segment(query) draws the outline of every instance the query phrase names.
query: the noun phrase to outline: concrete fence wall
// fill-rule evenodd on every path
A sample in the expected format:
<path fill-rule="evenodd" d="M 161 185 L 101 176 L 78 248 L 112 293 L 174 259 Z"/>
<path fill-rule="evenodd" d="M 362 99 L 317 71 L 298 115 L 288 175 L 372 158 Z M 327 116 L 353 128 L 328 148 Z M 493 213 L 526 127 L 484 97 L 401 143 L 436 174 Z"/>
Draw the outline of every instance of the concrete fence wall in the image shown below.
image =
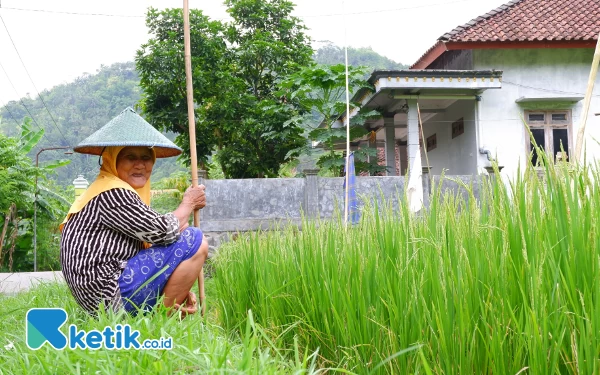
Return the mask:
<path fill-rule="evenodd" d="M 309 218 L 331 218 L 337 210 L 343 213 L 344 205 L 344 178 L 328 178 L 318 177 L 315 170 L 305 170 L 306 178 L 218 180 L 201 180 L 206 187 L 207 205 L 201 212 L 201 227 L 208 239 L 212 251 L 237 232 L 271 229 L 279 224 L 289 224 L 300 225 L 302 214 Z M 377 200 L 380 204 L 384 198 L 387 203 L 397 207 L 399 200 L 403 200 L 405 184 L 409 182 L 406 176 L 387 176 L 385 177 L 357 177 L 356 191 L 359 198 L 359 205 L 363 205 L 362 199 Z M 442 183 L 442 192 L 461 193 L 466 199 L 469 195 L 458 180 L 467 185 L 472 185 L 475 196 L 479 197 L 479 176 L 447 176 Z M 441 177 L 423 173 L 424 205 L 428 206 L 432 183 L 438 185 Z"/>

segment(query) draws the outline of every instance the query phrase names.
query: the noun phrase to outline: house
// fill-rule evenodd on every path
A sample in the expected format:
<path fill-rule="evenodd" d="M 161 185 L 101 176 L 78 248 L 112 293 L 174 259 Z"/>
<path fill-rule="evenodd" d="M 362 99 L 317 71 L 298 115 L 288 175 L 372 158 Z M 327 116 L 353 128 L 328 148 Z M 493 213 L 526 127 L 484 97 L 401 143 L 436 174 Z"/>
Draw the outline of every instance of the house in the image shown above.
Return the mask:
<path fill-rule="evenodd" d="M 393 166 L 399 158 L 400 168 L 389 168 L 389 175 L 404 174 L 421 149 L 422 164 L 429 162 L 432 174 L 472 175 L 482 173 L 496 159 L 505 176 L 514 176 L 519 167 L 523 168 L 531 160 L 537 163 L 537 156 L 532 148 L 529 135 L 523 122 L 527 122 L 535 139 L 554 160 L 562 148 L 569 158 L 574 153 L 576 136 L 583 110 L 583 104 L 600 25 L 600 0 L 513 0 L 445 34 L 407 70 L 373 72 L 369 80 L 375 87 L 375 92 L 359 91 L 352 99 L 366 109 L 378 109 L 384 118 L 366 124 L 372 135 L 355 143 L 354 147 L 382 145 L 385 149 L 386 165 Z M 600 118 L 593 115 L 600 110 L 600 79 L 596 79 L 586 127 L 585 147 L 588 160 L 600 156 L 600 124 Z M 427 156 L 419 145 L 419 141 L 427 146 Z M 419 114 L 422 121 L 422 135 L 419 125 Z M 337 126 L 343 126 L 343 117 Z"/>

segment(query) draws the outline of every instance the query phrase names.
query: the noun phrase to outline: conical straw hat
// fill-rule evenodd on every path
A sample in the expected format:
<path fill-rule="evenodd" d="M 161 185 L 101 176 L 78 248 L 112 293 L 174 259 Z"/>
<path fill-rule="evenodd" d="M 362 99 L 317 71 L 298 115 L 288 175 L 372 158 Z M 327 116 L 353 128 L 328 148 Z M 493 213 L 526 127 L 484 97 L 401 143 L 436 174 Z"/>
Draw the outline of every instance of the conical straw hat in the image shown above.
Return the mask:
<path fill-rule="evenodd" d="M 87 154 L 100 155 L 105 147 L 110 146 L 144 146 L 153 147 L 157 158 L 164 158 L 178 155 L 182 153 L 182 149 L 169 140 L 141 117 L 130 107 L 124 110 L 116 117 L 91 135 L 74 148 L 75 152 Z"/>

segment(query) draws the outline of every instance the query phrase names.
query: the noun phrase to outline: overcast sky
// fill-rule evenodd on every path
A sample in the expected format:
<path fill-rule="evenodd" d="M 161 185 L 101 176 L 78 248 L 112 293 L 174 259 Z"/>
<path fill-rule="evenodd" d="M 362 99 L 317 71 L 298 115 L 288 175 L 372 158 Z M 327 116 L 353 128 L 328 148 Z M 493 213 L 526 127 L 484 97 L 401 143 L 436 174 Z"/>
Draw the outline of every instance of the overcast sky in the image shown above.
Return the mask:
<path fill-rule="evenodd" d="M 37 97 L 36 87 L 40 92 L 59 84 L 69 82 L 86 72 L 93 73 L 102 65 L 133 60 L 137 48 L 148 39 L 144 17 L 147 7 L 165 8 L 182 7 L 183 0 L 104 0 L 100 1 L 64 0 L 0 0 L 0 106 L 26 95 Z M 308 28 L 308 33 L 315 42 L 329 40 L 340 46 L 344 46 L 346 29 L 348 45 L 355 47 L 371 47 L 379 53 L 401 63 L 412 64 L 443 34 L 507 2 L 506 0 L 296 0 L 295 16 L 300 17 Z M 189 0 L 191 8 L 200 9 L 212 19 L 228 19 L 221 0 Z"/>

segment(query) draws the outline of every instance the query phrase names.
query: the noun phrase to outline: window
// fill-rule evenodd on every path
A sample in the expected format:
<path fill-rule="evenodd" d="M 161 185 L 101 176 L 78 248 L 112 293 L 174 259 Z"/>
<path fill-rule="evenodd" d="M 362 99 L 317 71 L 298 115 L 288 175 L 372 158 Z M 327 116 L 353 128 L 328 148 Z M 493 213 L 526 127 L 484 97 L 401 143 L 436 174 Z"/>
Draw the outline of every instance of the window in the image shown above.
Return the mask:
<path fill-rule="evenodd" d="M 571 115 L 570 111 L 527 111 L 526 116 L 527 122 L 534 139 L 532 140 L 527 133 L 528 145 L 528 151 L 532 153 L 532 163 L 535 167 L 541 164 L 541 159 L 533 145 L 533 141 L 545 152 L 551 160 L 557 161 L 560 159 L 568 161 L 570 153 L 572 139 L 571 128 Z M 565 151 L 563 155 L 561 151 Z"/>
<path fill-rule="evenodd" d="M 437 146 L 437 139 L 436 134 L 432 134 L 434 135 L 429 136 L 426 141 L 427 142 L 426 149 L 428 151 L 430 151 L 436 148 Z"/>
<path fill-rule="evenodd" d="M 461 118 L 456 121 L 452 123 L 452 138 L 454 138 L 464 133 L 464 120 L 465 119 Z"/>

